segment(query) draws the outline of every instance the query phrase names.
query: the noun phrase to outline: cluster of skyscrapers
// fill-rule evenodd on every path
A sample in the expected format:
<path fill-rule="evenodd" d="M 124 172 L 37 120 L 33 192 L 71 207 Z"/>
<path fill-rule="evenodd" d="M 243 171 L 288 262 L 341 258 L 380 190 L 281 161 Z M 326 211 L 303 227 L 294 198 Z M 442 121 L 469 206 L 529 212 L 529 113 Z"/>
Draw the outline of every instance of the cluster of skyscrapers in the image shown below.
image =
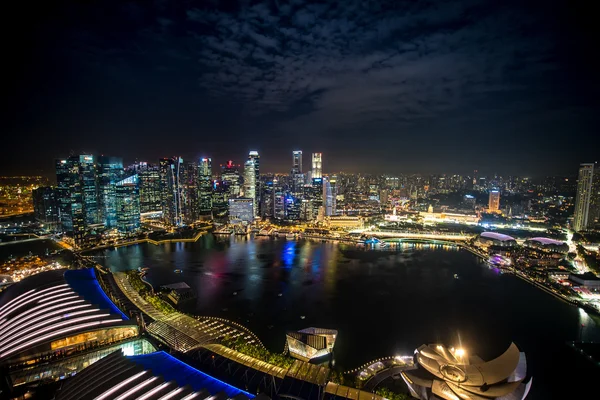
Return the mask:
<path fill-rule="evenodd" d="M 94 229 L 114 229 L 125 234 L 134 233 L 139 230 L 142 216 L 160 220 L 165 227 L 178 227 L 188 225 L 200 220 L 213 219 L 223 222 L 248 224 L 257 218 L 276 219 L 288 221 L 311 220 L 336 214 L 336 176 L 322 176 L 322 153 L 312 153 L 312 169 L 305 173 L 302 164 L 302 151 L 294 151 L 292 169 L 289 176 L 260 176 L 260 154 L 256 151 L 250 151 L 243 167 L 230 160 L 215 174 L 211 158 L 202 158 L 197 161 L 184 161 L 181 157 L 163 158 L 156 164 L 137 162 L 125 168 L 121 158 L 84 154 L 56 160 L 56 187 L 39 187 L 33 194 L 36 217 L 56 230 L 68 234 L 77 243 L 82 243 L 87 233 Z"/>

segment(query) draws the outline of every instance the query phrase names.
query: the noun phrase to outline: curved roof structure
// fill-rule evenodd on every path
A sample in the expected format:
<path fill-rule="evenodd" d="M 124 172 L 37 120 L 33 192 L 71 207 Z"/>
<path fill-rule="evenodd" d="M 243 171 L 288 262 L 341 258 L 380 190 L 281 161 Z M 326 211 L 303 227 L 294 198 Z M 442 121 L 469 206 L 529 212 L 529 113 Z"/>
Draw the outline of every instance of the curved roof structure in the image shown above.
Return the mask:
<path fill-rule="evenodd" d="M 212 398 L 217 399 L 229 399 L 234 397 L 238 400 L 246 400 L 256 397 L 199 371 L 166 353 L 162 351 L 145 355 L 125 357 L 119 350 L 88 367 L 64 384 L 56 398 L 62 400 L 95 399 L 99 400 L 118 399 L 172 399 L 199 400 Z"/>
<path fill-rule="evenodd" d="M 508 235 L 503 234 L 494 232 L 482 232 L 480 236 L 482 237 L 500 241 L 508 241 L 515 240 L 514 238 Z"/>
<path fill-rule="evenodd" d="M 71 270 L 63 269 L 43 272 L 25 279 L 9 287 L 0 298 L 0 364 L 25 353 L 31 353 L 38 348 L 48 351 L 80 343 L 68 340 L 58 344 L 57 341 L 83 333 L 109 328 L 137 325 L 131 321 L 113 304 L 100 287 L 93 269 Z"/>
<path fill-rule="evenodd" d="M 533 237 L 535 238 L 530 238 L 526 241 L 537 242 L 544 245 L 554 245 L 558 246 L 565 245 L 566 243 L 562 241 L 556 240 L 550 238 L 540 237 Z"/>
<path fill-rule="evenodd" d="M 478 358 L 471 358 L 461 349 L 449 349 L 442 345 L 423 345 L 415 351 L 417 361 L 422 368 L 430 374 L 431 379 L 425 379 L 407 372 L 401 374 L 414 395 L 424 400 L 431 398 L 440 398 L 448 400 L 461 399 L 486 399 L 507 398 L 524 399 L 528 391 L 530 382 L 526 385 L 522 383 L 526 373 L 526 364 L 524 354 L 519 352 L 516 344 L 512 343 L 502 355 L 488 362 L 483 362 Z"/>

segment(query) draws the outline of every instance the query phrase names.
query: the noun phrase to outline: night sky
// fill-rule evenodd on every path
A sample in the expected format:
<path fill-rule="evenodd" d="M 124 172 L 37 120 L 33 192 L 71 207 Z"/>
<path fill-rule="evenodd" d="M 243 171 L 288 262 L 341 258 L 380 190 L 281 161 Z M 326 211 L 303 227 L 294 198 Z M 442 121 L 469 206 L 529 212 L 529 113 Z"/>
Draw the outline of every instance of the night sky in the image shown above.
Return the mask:
<path fill-rule="evenodd" d="M 474 169 L 487 173 L 530 175 L 575 174 L 579 163 L 600 159 L 600 72 L 595 15 L 585 2 L 513 0 L 491 1 L 305 1 L 117 1 L 101 0 L 70 2 L 22 2 L 4 11 L 5 30 L 3 52 L 5 94 L 0 174 L 53 172 L 53 159 L 79 151 L 152 161 L 164 156 L 182 155 L 184 159 L 211 156 L 215 165 L 231 159 L 241 164 L 250 150 L 260 150 L 262 171 L 289 172 L 292 150 L 303 149 L 306 171 L 310 152 L 323 151 L 324 170 L 381 173 L 470 173 Z"/>

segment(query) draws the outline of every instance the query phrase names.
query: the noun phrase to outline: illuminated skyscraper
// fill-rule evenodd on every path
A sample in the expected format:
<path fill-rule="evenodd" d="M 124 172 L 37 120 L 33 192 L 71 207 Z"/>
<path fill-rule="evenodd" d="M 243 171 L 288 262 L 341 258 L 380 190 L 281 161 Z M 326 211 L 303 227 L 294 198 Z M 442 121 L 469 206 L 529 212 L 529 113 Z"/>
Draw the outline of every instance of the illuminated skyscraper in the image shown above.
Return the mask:
<path fill-rule="evenodd" d="M 253 162 L 255 175 L 254 181 L 255 185 L 254 194 L 255 192 L 254 199 L 255 199 L 254 203 L 254 207 L 255 217 L 260 212 L 259 207 L 261 202 L 260 200 L 261 196 L 260 177 L 260 154 L 256 151 L 250 151 L 249 153 L 248 160 Z"/>
<path fill-rule="evenodd" d="M 79 245 L 83 242 L 87 225 L 97 223 L 98 219 L 96 171 L 92 156 L 86 155 L 72 156 L 67 159 L 56 160 L 57 193 L 59 205 L 59 217 L 62 231 L 72 236 L 76 244 Z"/>
<path fill-rule="evenodd" d="M 201 215 L 210 215 L 212 210 L 212 193 L 213 189 L 212 178 L 212 162 L 211 158 L 201 158 L 198 167 L 198 187 L 199 209 Z"/>
<path fill-rule="evenodd" d="M 312 153 L 312 171 L 311 178 L 314 179 L 321 179 L 322 177 L 322 153 Z"/>
<path fill-rule="evenodd" d="M 183 159 L 179 157 L 173 158 L 164 158 L 159 160 L 159 169 L 161 184 L 161 200 L 163 216 L 163 220 L 166 225 L 173 226 L 179 226 L 183 224 L 182 207 L 182 185 L 181 178 L 183 163 Z"/>
<path fill-rule="evenodd" d="M 78 157 L 79 169 L 79 173 L 82 187 L 83 199 L 83 211 L 86 224 L 94 224 L 103 223 L 100 219 L 98 203 L 98 188 L 97 173 L 95 161 L 93 155 L 81 155 Z"/>
<path fill-rule="evenodd" d="M 32 191 L 32 197 L 34 208 L 34 214 L 36 220 L 43 223 L 45 229 L 52 231 L 56 231 L 60 229 L 59 219 L 58 200 L 57 189 L 50 187 L 38 187 Z"/>
<path fill-rule="evenodd" d="M 255 200 L 257 198 L 256 193 L 256 180 L 255 165 L 253 160 L 250 159 L 245 162 L 244 169 L 244 197 L 246 198 Z M 254 212 L 253 210 L 253 215 L 256 215 L 256 207 L 253 201 Z"/>
<path fill-rule="evenodd" d="M 335 175 L 330 177 L 323 177 L 323 204 L 324 208 L 325 216 L 331 216 L 336 214 L 337 177 Z"/>
<path fill-rule="evenodd" d="M 161 199 L 161 185 L 159 169 L 156 165 L 149 165 L 145 162 L 137 164 L 140 166 L 136 169 L 138 175 L 140 199 L 140 212 L 142 213 L 157 212 L 162 210 Z"/>
<path fill-rule="evenodd" d="M 591 210 L 593 215 L 595 211 L 594 207 L 590 210 L 592 201 L 596 207 L 597 202 L 596 196 L 592 196 L 595 188 L 597 190 L 594 180 L 594 163 L 584 163 L 580 165 L 578 177 L 574 215 L 573 228 L 576 231 L 586 230 L 593 221 L 593 216 L 589 215 Z"/>
<path fill-rule="evenodd" d="M 232 160 L 229 160 L 226 165 L 222 168 L 221 179 L 222 183 L 225 185 L 229 195 L 232 198 L 239 197 L 241 189 L 240 180 L 240 174 L 237 165 L 233 164 Z"/>
<path fill-rule="evenodd" d="M 140 227 L 140 208 L 139 185 L 138 175 L 136 174 L 119 181 L 115 185 L 115 189 L 116 199 L 115 203 L 117 222 L 116 226 L 119 232 L 126 233 L 136 232 Z"/>
<path fill-rule="evenodd" d="M 302 151 L 300 150 L 295 150 L 297 151 L 293 151 L 293 160 L 292 169 L 291 171 L 292 175 L 301 174 L 302 174 Z"/>
<path fill-rule="evenodd" d="M 500 194 L 499 190 L 490 190 L 489 193 L 488 212 L 493 213 L 498 213 L 500 208 Z"/>
<path fill-rule="evenodd" d="M 228 199 L 229 209 L 229 219 L 230 223 L 252 223 L 254 216 L 254 210 L 255 208 L 253 202 L 255 201 L 251 198 L 238 198 L 234 199 Z"/>
<path fill-rule="evenodd" d="M 100 221 L 108 228 L 115 228 L 117 223 L 116 206 L 116 195 L 115 186 L 118 181 L 120 181 L 123 174 L 123 163 L 121 158 L 102 156 L 97 157 L 98 183 L 98 198 Z"/>

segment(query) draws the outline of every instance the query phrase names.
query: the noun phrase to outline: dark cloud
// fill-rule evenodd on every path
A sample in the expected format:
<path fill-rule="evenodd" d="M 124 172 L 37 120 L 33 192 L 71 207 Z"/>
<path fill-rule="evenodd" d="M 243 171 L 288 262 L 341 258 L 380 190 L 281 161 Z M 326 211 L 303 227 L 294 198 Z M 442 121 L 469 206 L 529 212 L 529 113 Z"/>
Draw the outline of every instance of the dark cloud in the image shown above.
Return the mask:
<path fill-rule="evenodd" d="M 598 146 L 594 108 L 598 106 L 598 80 L 592 61 L 583 62 L 590 37 L 573 26 L 587 26 L 579 11 L 558 3 L 506 1 L 487 2 L 464 0 L 450 2 L 364 1 L 335 2 L 285 1 L 233 2 L 182 2 L 69 4 L 37 22 L 31 40 L 34 58 L 20 61 L 27 64 L 52 55 L 54 70 L 47 78 L 34 77 L 34 83 L 49 86 L 45 94 L 28 87 L 18 105 L 23 107 L 9 130 L 34 135 L 50 131 L 75 148 L 92 147 L 104 152 L 123 153 L 128 157 L 155 157 L 166 151 L 195 156 L 189 149 L 222 157 L 240 157 L 249 147 L 258 146 L 265 154 L 265 165 L 274 169 L 287 170 L 288 152 L 294 147 L 325 151 L 331 168 L 348 168 L 372 171 L 464 171 L 472 169 L 529 174 L 571 172 L 579 162 L 595 157 L 598 151 L 580 144 L 588 140 Z M 44 102 L 55 95 L 58 99 L 49 118 L 47 110 L 34 115 L 36 98 Z M 63 86 L 82 100 L 75 110 L 68 108 L 69 96 L 54 91 Z M 140 145 L 134 149 L 122 145 L 124 135 Z M 92 137 L 81 138 L 76 129 L 93 131 Z M 93 139 L 103 134 L 118 139 L 113 142 Z M 165 140 L 164 131 L 171 131 L 178 140 Z M 18 83 L 32 77 L 18 72 Z M 78 113 L 80 121 L 73 123 L 73 111 Z"/>

